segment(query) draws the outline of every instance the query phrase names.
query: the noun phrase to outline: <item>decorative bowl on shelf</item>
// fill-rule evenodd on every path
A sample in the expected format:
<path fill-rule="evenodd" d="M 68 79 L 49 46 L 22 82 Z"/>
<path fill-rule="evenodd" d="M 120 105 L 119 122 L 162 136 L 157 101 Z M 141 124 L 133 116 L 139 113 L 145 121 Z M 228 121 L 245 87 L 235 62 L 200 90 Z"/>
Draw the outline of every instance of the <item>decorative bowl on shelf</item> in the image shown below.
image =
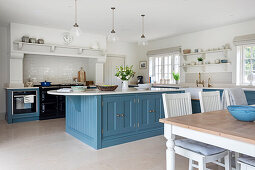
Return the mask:
<path fill-rule="evenodd" d="M 73 92 L 85 92 L 87 88 L 87 86 L 71 86 Z"/>
<path fill-rule="evenodd" d="M 224 63 L 228 63 L 228 60 L 227 59 L 223 59 L 219 62 Z"/>
<path fill-rule="evenodd" d="M 253 106 L 248 106 L 238 105 L 234 105 L 232 106 L 228 106 L 228 110 L 232 116 L 236 119 L 241 121 L 250 122 L 255 121 L 255 107 Z"/>
<path fill-rule="evenodd" d="M 97 88 L 102 91 L 113 91 L 119 86 L 117 85 L 97 85 Z"/>
<path fill-rule="evenodd" d="M 183 54 L 187 54 L 191 53 L 191 49 L 184 49 L 183 52 Z"/>

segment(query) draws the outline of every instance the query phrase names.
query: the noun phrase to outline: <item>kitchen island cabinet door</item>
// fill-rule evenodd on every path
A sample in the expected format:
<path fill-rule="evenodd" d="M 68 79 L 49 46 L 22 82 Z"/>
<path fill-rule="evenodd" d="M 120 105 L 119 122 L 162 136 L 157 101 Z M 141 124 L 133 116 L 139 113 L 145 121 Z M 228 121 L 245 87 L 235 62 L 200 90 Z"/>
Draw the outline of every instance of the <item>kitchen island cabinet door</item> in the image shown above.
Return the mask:
<path fill-rule="evenodd" d="M 102 123 L 103 137 L 112 136 L 130 132 L 134 131 L 135 127 L 136 119 L 136 110 L 135 101 L 136 97 L 134 96 L 126 96 L 124 97 L 111 97 L 103 98 L 103 103 L 102 118 L 103 116 Z"/>
<path fill-rule="evenodd" d="M 138 96 L 138 107 L 137 111 L 138 121 L 137 127 L 140 128 L 137 130 L 141 130 L 155 127 L 156 126 L 160 126 L 159 120 L 161 115 L 162 110 L 160 106 L 161 106 L 162 98 L 161 100 L 161 95 L 140 95 L 142 96 Z"/>

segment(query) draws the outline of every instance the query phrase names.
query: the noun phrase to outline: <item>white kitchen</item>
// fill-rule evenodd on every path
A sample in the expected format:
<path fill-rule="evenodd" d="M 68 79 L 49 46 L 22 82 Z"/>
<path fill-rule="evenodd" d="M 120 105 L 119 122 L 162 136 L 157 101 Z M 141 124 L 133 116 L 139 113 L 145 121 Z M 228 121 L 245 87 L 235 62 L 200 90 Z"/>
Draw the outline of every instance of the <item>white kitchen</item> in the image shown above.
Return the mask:
<path fill-rule="evenodd" d="M 0 170 L 25 170 L 32 169 L 45 170 L 52 169 L 57 170 L 96 169 L 123 170 L 127 169 L 138 170 L 147 170 L 224 169 L 251 170 L 255 169 L 255 98 L 255 13 L 253 0 L 240 1 L 236 0 L 196 0 L 125 1 L 49 0 L 26 1 L 10 0 L 6 1 L 0 0 Z"/>

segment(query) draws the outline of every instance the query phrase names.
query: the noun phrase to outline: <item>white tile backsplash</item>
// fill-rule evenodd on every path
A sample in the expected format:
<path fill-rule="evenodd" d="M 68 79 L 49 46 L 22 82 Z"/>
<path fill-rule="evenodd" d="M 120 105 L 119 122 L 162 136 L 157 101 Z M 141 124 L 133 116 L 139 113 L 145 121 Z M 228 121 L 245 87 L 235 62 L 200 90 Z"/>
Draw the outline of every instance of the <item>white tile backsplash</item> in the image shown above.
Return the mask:
<path fill-rule="evenodd" d="M 53 83 L 72 83 L 73 81 L 73 77 L 77 77 L 78 76 L 78 72 L 82 66 L 86 72 L 87 80 L 95 81 L 94 72 L 95 65 L 95 61 L 90 59 L 82 58 L 66 57 L 58 56 L 54 56 L 32 55 L 26 55 L 25 54 L 23 66 L 24 64 L 24 73 L 23 77 L 25 82 L 28 81 L 29 77 L 31 78 L 35 78 L 37 83 L 38 82 L 45 81 L 45 80 L 49 81 Z"/>
<path fill-rule="evenodd" d="M 201 80 L 205 80 L 207 86 L 208 80 L 209 76 L 211 79 L 211 84 L 231 84 L 232 82 L 232 72 L 217 72 L 213 73 L 201 73 Z M 185 83 L 195 83 L 198 78 L 198 73 L 186 73 L 185 76 Z"/>

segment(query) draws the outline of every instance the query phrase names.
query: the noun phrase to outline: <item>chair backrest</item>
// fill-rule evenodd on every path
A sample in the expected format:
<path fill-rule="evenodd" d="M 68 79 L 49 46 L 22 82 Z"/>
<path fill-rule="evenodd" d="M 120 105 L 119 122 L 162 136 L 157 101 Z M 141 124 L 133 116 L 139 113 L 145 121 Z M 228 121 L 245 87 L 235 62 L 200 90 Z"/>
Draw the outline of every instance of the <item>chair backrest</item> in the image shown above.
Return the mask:
<path fill-rule="evenodd" d="M 219 91 L 215 91 L 213 92 L 199 92 L 199 96 L 200 104 L 201 111 L 202 113 L 207 112 L 219 110 L 223 109 L 221 108 L 220 93 Z"/>
<path fill-rule="evenodd" d="M 223 93 L 224 93 L 224 95 L 226 103 L 226 107 L 231 105 L 230 102 L 229 90 L 225 89 Z"/>
<path fill-rule="evenodd" d="M 165 118 L 181 116 L 186 115 L 192 114 L 191 96 L 190 93 L 179 93 L 177 94 L 162 94 L 163 99 L 163 103 L 164 107 Z"/>

